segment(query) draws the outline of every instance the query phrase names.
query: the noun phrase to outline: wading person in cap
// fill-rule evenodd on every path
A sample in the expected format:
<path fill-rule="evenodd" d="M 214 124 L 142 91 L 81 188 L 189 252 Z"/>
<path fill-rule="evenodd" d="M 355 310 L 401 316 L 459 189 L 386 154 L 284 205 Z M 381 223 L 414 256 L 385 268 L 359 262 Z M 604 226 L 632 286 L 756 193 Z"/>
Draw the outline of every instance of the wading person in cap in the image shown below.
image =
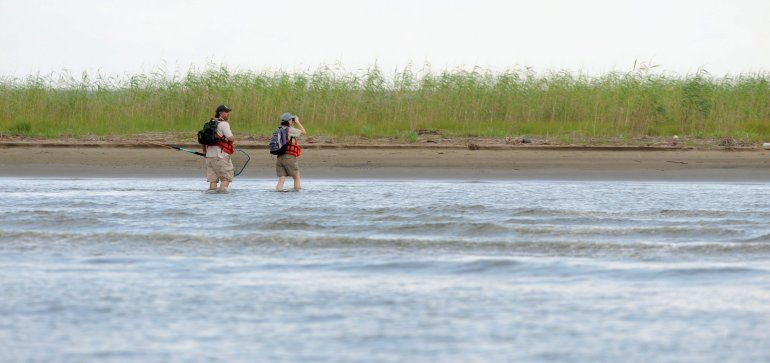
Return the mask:
<path fill-rule="evenodd" d="M 231 109 L 225 105 L 219 105 L 216 109 L 213 121 L 216 121 L 216 135 L 217 141 L 215 145 L 209 145 L 204 147 L 206 155 L 205 161 L 207 180 L 209 183 L 209 191 L 214 191 L 225 194 L 234 176 L 234 169 L 230 155 L 234 152 L 233 135 L 228 121 Z"/>
<path fill-rule="evenodd" d="M 278 178 L 278 182 L 276 186 L 276 191 L 283 191 L 286 176 L 291 176 L 293 179 L 295 192 L 300 190 L 300 173 L 297 160 L 301 154 L 301 148 L 298 143 L 298 138 L 302 135 L 306 135 L 306 130 L 300 122 L 298 116 L 288 113 L 284 113 L 281 117 L 281 122 L 280 124 L 282 128 L 287 128 L 288 136 L 288 141 L 285 153 L 277 157 L 276 164 L 276 170 Z"/>

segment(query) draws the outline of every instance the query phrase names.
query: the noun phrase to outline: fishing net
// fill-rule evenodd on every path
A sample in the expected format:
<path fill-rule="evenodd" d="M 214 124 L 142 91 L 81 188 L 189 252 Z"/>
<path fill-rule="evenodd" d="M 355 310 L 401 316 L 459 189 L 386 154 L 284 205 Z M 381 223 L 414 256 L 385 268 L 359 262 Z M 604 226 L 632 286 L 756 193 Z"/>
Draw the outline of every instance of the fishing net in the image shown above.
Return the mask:
<path fill-rule="evenodd" d="M 241 149 L 236 148 L 231 156 L 231 160 L 233 164 L 234 170 L 234 176 L 238 176 L 244 171 L 250 160 L 250 155 Z"/>

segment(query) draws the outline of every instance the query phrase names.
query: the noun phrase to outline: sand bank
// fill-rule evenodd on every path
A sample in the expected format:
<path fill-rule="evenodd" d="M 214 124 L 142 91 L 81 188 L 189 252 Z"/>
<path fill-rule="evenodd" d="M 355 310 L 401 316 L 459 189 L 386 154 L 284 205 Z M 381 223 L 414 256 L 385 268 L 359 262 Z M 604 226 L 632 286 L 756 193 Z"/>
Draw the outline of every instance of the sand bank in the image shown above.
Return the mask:
<path fill-rule="evenodd" d="M 304 178 L 385 179 L 413 179 L 436 178 L 481 180 L 488 179 L 541 179 L 574 180 L 613 179 L 630 180 L 689 180 L 770 181 L 770 150 L 736 151 L 702 150 L 660 150 L 637 148 L 624 149 L 534 148 L 469 150 L 465 148 L 367 147 L 306 148 L 300 163 Z M 0 145 L 0 176 L 83 177 L 203 177 L 203 161 L 201 157 L 169 149 L 116 145 L 121 147 L 68 146 L 12 145 Z M 264 148 L 247 149 L 253 158 L 241 178 L 274 178 L 274 160 Z"/>

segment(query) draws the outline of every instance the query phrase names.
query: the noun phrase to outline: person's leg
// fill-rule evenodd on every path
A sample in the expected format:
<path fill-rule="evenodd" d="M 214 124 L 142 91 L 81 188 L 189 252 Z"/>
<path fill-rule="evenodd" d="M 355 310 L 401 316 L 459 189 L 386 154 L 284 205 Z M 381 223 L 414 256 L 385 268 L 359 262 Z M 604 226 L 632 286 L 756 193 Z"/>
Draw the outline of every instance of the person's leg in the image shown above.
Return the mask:
<path fill-rule="evenodd" d="M 232 164 L 229 158 L 206 158 L 207 172 L 209 184 L 209 191 L 226 192 L 229 185 L 233 177 L 233 171 Z"/>
<path fill-rule="evenodd" d="M 299 191 L 300 189 L 300 173 L 298 170 L 293 176 L 294 185 L 294 189 L 295 191 Z"/>
<path fill-rule="evenodd" d="M 286 167 L 288 174 L 292 176 L 294 185 L 294 191 L 299 191 L 300 187 L 300 177 L 297 158 L 294 156 L 286 156 Z"/>
<path fill-rule="evenodd" d="M 285 179 L 288 173 L 284 166 L 285 158 L 283 154 L 276 159 L 276 174 L 278 178 L 278 181 L 276 185 L 275 190 L 279 192 L 283 191 Z"/>
<path fill-rule="evenodd" d="M 207 179 L 209 183 L 209 190 L 213 190 L 217 188 L 217 184 L 219 179 L 216 173 L 212 158 L 205 158 L 205 164 Z"/>
<path fill-rule="evenodd" d="M 220 186 L 218 190 L 222 191 L 226 191 L 228 188 L 231 182 L 226 180 L 222 180 Z"/>
<path fill-rule="evenodd" d="M 218 159 L 218 170 L 219 178 L 221 181 L 220 185 L 217 191 L 222 193 L 226 192 L 234 176 L 234 169 L 230 157 L 226 155 L 226 157 Z"/>

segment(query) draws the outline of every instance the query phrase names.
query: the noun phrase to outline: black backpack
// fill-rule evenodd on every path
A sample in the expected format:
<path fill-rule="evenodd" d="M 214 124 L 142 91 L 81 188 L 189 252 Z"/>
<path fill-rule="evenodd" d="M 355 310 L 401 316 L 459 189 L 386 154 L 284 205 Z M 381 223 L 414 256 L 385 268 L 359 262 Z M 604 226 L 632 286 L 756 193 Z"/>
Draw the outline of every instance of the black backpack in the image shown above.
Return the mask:
<path fill-rule="evenodd" d="M 199 144 L 210 146 L 216 145 L 219 139 L 217 135 L 217 126 L 219 122 L 216 118 L 204 123 L 202 130 L 199 131 L 197 135 Z"/>

